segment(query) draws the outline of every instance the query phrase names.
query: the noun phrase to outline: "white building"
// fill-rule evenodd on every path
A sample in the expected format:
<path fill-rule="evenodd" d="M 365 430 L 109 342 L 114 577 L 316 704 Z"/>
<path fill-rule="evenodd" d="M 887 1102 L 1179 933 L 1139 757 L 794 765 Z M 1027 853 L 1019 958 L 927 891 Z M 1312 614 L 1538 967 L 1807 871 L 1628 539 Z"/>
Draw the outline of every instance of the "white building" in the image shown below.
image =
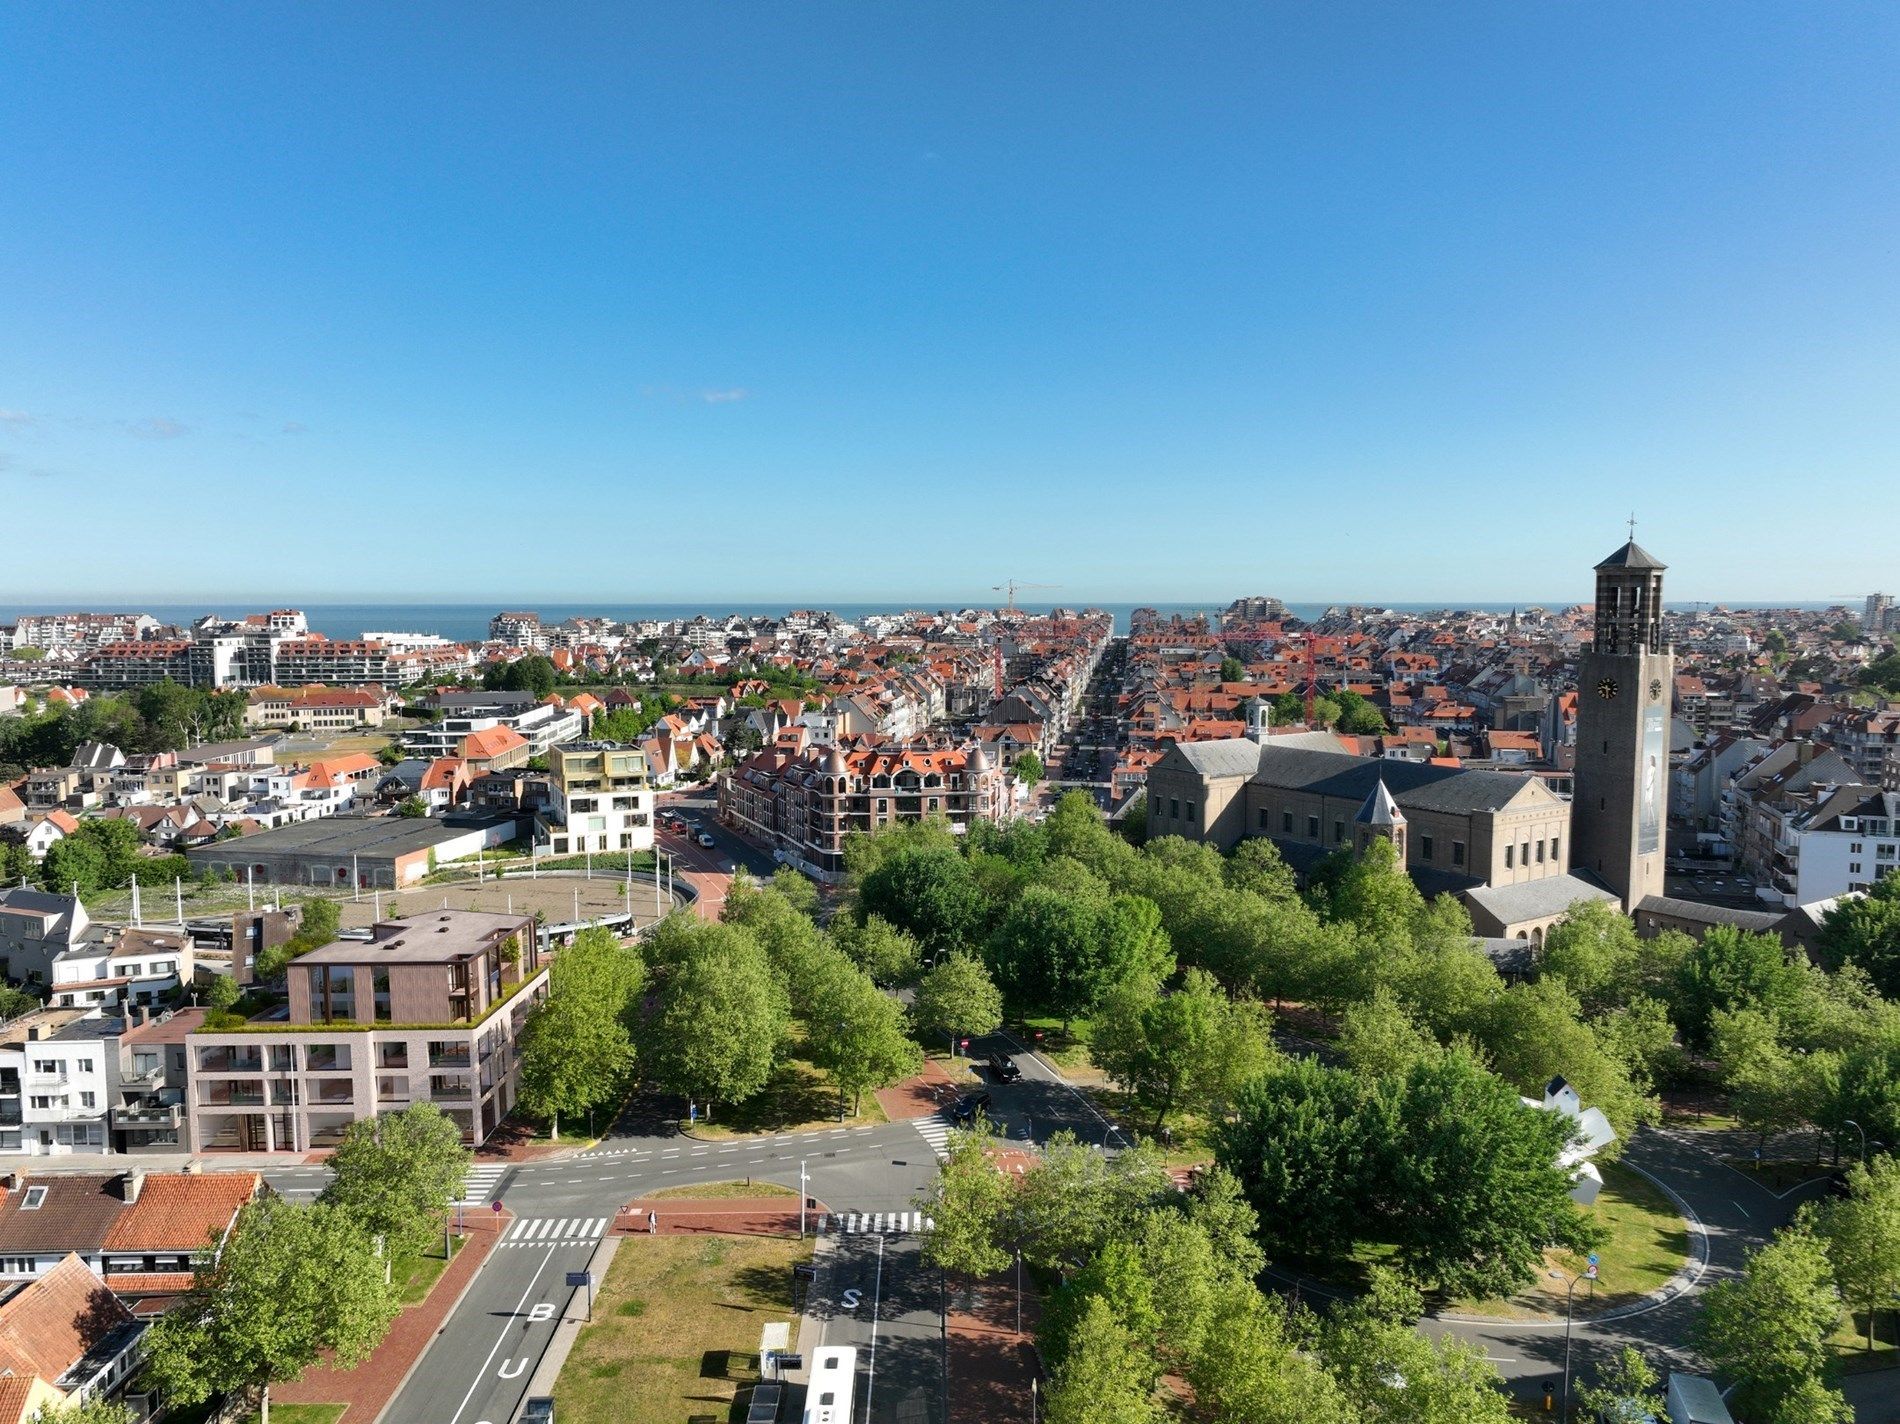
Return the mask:
<path fill-rule="evenodd" d="M 1793 827 L 1798 843 L 1796 904 L 1807 904 L 1870 888 L 1881 876 L 1900 869 L 1900 791 L 1848 785 L 1835 791 Z"/>
<path fill-rule="evenodd" d="M 191 939 L 182 929 L 140 928 L 125 929 L 110 943 L 87 943 L 62 954 L 51 964 L 50 1001 L 53 1007 L 115 1011 L 123 1004 L 155 1006 L 193 977 Z"/>
<path fill-rule="evenodd" d="M 445 709 L 439 721 L 414 728 L 403 736 L 403 748 L 409 755 L 429 759 L 459 755 L 463 740 L 468 736 L 502 726 L 527 739 L 531 755 L 546 756 L 553 746 L 581 738 L 587 723 L 582 713 L 552 704 L 529 704 L 524 707 L 477 705 L 473 707 Z"/>
<path fill-rule="evenodd" d="M 536 842 L 555 856 L 592 852 L 650 850 L 654 843 L 654 794 L 647 756 L 638 747 L 611 741 L 574 742 L 554 748 L 550 755 L 551 804 L 544 820 L 537 827 Z"/>
<path fill-rule="evenodd" d="M 15 1019 L 0 1032 L 0 1152 L 45 1156 L 108 1151 L 107 1115 L 119 1094 L 119 1019 L 80 1009 L 46 1009 Z"/>

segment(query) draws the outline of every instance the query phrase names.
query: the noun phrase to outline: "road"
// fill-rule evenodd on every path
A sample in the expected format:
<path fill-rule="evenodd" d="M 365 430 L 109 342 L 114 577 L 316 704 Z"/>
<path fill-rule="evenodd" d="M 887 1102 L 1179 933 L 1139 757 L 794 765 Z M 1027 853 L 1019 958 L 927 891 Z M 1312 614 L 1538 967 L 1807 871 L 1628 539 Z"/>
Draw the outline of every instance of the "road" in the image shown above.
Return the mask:
<path fill-rule="evenodd" d="M 841 1236 L 820 1271 L 806 1314 L 818 1330 L 802 1332 L 798 1347 L 808 1363 L 821 1345 L 854 1347 L 858 1352 L 857 1397 L 861 1419 L 877 1424 L 943 1424 L 945 1387 L 941 1274 L 922 1265 L 917 1236 Z"/>

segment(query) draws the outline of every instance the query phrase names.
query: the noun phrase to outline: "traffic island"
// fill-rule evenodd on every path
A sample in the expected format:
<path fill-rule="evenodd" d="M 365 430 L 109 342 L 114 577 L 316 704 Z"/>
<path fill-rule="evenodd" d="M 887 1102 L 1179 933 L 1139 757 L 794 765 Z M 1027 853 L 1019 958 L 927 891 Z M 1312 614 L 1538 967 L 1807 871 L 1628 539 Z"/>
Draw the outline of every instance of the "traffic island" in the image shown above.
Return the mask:
<path fill-rule="evenodd" d="M 643 1197 L 621 1208 L 612 1227 L 615 1233 L 633 1236 L 707 1235 L 799 1237 L 802 1224 L 797 1192 L 772 1183 L 735 1181 L 664 1190 Z M 803 1224 L 811 1232 L 827 1209 L 821 1203 L 808 1207 Z"/>

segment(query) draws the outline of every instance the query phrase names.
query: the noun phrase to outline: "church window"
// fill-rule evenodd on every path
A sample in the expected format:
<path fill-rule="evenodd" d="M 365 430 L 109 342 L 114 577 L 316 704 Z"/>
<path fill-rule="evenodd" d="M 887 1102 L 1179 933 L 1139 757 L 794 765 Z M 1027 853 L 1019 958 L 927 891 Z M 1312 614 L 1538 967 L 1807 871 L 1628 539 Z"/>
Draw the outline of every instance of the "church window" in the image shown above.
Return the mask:
<path fill-rule="evenodd" d="M 1269 830 L 1269 813 L 1266 808 L 1259 808 L 1257 812 L 1257 827 L 1260 831 L 1265 832 Z"/>
<path fill-rule="evenodd" d="M 1545 843 L 1541 840 L 1536 843 L 1536 859 L 1539 864 L 1544 863 L 1545 859 Z"/>
<path fill-rule="evenodd" d="M 1185 804 L 1185 819 L 1190 822 L 1196 821 L 1196 803 L 1190 801 Z"/>
<path fill-rule="evenodd" d="M 1451 858 L 1453 866 L 1458 867 L 1464 866 L 1466 862 L 1466 847 L 1464 841 L 1453 840 L 1451 850 Z"/>
<path fill-rule="evenodd" d="M 1180 815 L 1179 802 L 1177 798 L 1170 798 L 1169 805 L 1170 808 L 1169 813 L 1171 819 L 1179 819 Z"/>
<path fill-rule="evenodd" d="M 1514 857 L 1515 847 L 1511 845 L 1506 845 L 1504 849 L 1504 865 L 1507 870 L 1514 868 Z"/>
<path fill-rule="evenodd" d="M 1309 815 L 1307 819 L 1307 836 L 1316 841 L 1320 838 L 1320 818 L 1316 815 Z"/>
<path fill-rule="evenodd" d="M 1342 843 L 1344 839 L 1344 824 L 1343 820 L 1336 819 L 1333 825 L 1333 838 L 1336 843 Z"/>
<path fill-rule="evenodd" d="M 1290 811 L 1283 811 L 1282 816 L 1282 829 L 1284 834 L 1289 835 L 1293 834 L 1293 813 Z"/>
<path fill-rule="evenodd" d="M 1433 859 L 1434 851 L 1434 838 L 1429 835 L 1423 835 L 1420 839 L 1421 858 L 1428 862 Z"/>

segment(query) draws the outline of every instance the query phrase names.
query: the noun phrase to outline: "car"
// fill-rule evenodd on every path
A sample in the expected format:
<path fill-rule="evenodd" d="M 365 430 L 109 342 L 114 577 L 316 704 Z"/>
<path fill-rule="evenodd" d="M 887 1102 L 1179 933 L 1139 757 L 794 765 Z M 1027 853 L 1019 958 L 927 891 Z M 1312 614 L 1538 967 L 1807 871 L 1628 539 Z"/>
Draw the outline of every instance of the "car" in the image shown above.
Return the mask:
<path fill-rule="evenodd" d="M 951 1120 L 958 1125 L 970 1125 L 980 1114 L 988 1116 L 993 1108 L 993 1097 L 987 1092 L 978 1092 L 963 1096 L 950 1106 L 949 1113 Z"/>
<path fill-rule="evenodd" d="M 998 1050 L 990 1053 L 986 1061 L 991 1077 L 998 1082 L 1012 1082 L 1020 1080 L 1022 1076 L 1020 1069 L 1008 1053 Z"/>
<path fill-rule="evenodd" d="M 695 838 L 697 844 L 706 848 L 714 848 L 717 843 L 714 837 L 708 832 L 701 830 Z"/>

